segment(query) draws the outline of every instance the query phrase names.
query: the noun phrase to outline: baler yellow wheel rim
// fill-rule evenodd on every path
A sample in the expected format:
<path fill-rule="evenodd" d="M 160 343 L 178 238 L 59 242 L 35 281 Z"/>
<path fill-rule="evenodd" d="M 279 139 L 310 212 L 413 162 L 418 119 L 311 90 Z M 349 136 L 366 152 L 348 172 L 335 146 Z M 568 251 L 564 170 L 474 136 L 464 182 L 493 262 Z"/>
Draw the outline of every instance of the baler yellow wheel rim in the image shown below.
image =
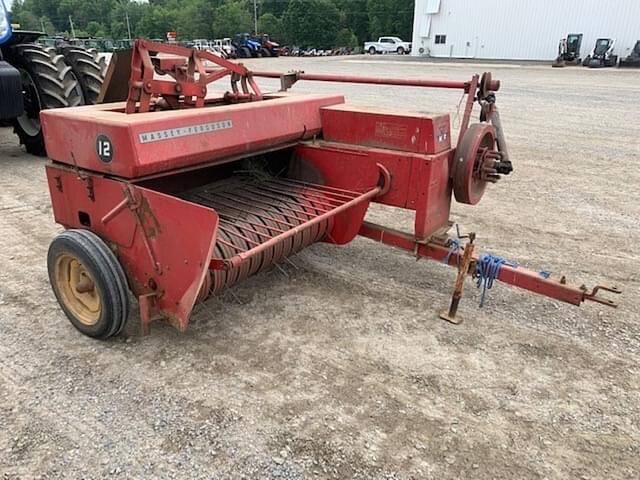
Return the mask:
<path fill-rule="evenodd" d="M 55 265 L 55 280 L 57 289 L 65 306 L 74 316 L 78 321 L 85 325 L 90 326 L 95 325 L 100 318 L 102 306 L 99 292 L 94 279 L 89 272 L 77 258 L 70 254 L 62 254 L 57 259 Z"/>

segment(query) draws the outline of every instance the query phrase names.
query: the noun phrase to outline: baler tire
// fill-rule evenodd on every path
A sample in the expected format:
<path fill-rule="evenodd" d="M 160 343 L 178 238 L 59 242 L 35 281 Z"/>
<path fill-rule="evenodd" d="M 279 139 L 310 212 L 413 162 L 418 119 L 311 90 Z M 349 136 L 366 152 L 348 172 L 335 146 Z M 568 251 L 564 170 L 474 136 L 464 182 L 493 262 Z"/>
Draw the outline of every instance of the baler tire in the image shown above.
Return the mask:
<path fill-rule="evenodd" d="M 54 50 L 37 44 L 17 44 L 7 49 L 6 60 L 20 71 L 23 83 L 25 106 L 25 113 L 18 118 L 13 120 L 14 132 L 18 135 L 21 144 L 25 145 L 26 151 L 34 155 L 42 156 L 46 155 L 45 145 L 39 118 L 40 111 L 47 109 L 77 106 L 82 104 L 82 93 L 78 80 L 71 68 L 66 64 L 62 55 L 56 54 Z"/>
<path fill-rule="evenodd" d="M 75 46 L 63 47 L 61 51 L 66 63 L 71 67 L 79 82 L 83 94 L 84 104 L 89 105 L 96 104 L 104 81 L 106 70 L 106 64 L 104 60 L 100 58 L 98 52 L 93 49 L 86 49 Z"/>
<path fill-rule="evenodd" d="M 105 339 L 120 333 L 126 324 L 130 308 L 126 276 L 116 257 L 106 244 L 95 234 L 86 230 L 67 230 L 56 237 L 50 245 L 47 258 L 47 264 L 50 283 L 60 306 L 74 327 L 83 334 L 94 338 Z M 80 277 L 88 278 L 92 287 L 86 292 L 78 291 L 80 282 L 76 281 Z M 87 302 L 96 304 L 95 311 L 87 306 Z"/>

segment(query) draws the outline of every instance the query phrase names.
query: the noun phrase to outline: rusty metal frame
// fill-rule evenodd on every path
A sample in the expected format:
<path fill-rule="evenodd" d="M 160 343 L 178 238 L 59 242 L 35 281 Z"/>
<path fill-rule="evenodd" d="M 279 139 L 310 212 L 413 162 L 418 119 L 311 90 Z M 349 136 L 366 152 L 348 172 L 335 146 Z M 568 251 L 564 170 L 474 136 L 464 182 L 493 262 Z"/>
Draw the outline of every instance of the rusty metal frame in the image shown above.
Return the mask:
<path fill-rule="evenodd" d="M 262 93 L 248 69 L 241 64 L 234 63 L 206 51 L 142 40 L 136 40 L 133 50 L 131 65 L 131 76 L 125 112 L 129 114 L 137 112 L 150 112 L 152 98 L 162 96 L 174 109 L 178 104 L 178 98 L 182 99 L 184 105 L 188 106 L 203 107 L 207 92 L 207 85 L 226 76 L 231 76 L 231 85 L 233 92 L 228 94 L 228 98 L 239 100 L 262 100 Z M 155 72 L 168 74 L 173 77 L 173 81 L 154 79 Z M 205 60 L 213 63 L 222 68 L 213 69 L 207 68 L 204 63 Z M 157 57 L 158 54 L 173 55 L 179 57 Z M 239 81 L 243 91 L 241 93 L 237 87 Z M 154 52 L 153 58 L 150 52 Z"/>
<path fill-rule="evenodd" d="M 614 308 L 618 306 L 615 301 L 598 296 L 598 291 L 602 290 L 617 294 L 622 292 L 616 287 L 598 285 L 590 291 L 585 285 L 577 286 L 566 283 L 566 277 L 555 278 L 543 276 L 539 273 L 520 266 L 513 266 L 505 264 L 501 268 L 497 278 L 501 282 L 551 298 L 578 306 L 585 301 L 593 301 Z M 459 251 L 452 253 L 447 245 L 448 238 L 421 243 L 416 242 L 412 235 L 368 222 L 364 222 L 358 235 L 413 253 L 419 258 L 428 258 L 440 261 L 448 260 L 448 266 L 458 266 L 463 261 L 463 254 Z M 474 254 L 467 273 L 472 274 L 475 270 L 475 265 L 479 257 Z"/>

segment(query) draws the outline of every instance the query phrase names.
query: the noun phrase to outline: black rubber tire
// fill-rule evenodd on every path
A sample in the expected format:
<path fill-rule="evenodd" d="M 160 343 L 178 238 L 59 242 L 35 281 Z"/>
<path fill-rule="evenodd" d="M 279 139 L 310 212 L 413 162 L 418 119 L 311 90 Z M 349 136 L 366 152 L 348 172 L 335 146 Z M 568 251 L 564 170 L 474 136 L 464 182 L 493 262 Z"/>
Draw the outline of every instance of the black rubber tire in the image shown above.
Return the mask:
<path fill-rule="evenodd" d="M 587 57 L 586 56 L 582 62 L 582 66 L 588 66 L 590 65 L 591 57 L 589 54 Z"/>
<path fill-rule="evenodd" d="M 270 57 L 272 56 L 270 51 L 268 49 L 264 48 L 262 48 L 260 52 L 263 58 L 264 57 Z"/>
<path fill-rule="evenodd" d="M 95 62 L 99 65 L 101 72 L 101 76 L 104 78 L 106 74 L 107 67 L 108 67 L 106 59 L 106 57 L 100 55 L 99 51 L 95 48 L 91 48 L 91 49 L 86 50 L 93 55 Z"/>
<path fill-rule="evenodd" d="M 103 83 L 106 70 L 106 63 L 103 57 L 101 59 L 98 53 L 95 49 L 86 49 L 76 46 L 61 47 L 60 52 L 64 57 L 66 63 L 71 67 L 79 82 L 83 94 L 84 104 L 91 105 L 96 104 Z"/>
<path fill-rule="evenodd" d="M 17 44 L 7 49 L 6 59 L 12 65 L 20 70 L 22 75 L 27 75 L 35 87 L 37 95 L 32 100 L 33 114 L 37 114 L 44 109 L 68 107 L 81 105 L 83 101 L 82 92 L 77 79 L 70 66 L 66 64 L 62 55 L 56 54 L 54 50 L 37 44 Z M 41 128 L 30 132 L 25 129 L 18 119 L 13 120 L 14 131 L 19 137 L 21 144 L 25 145 L 26 151 L 34 155 L 45 156 L 46 152 Z"/>
<path fill-rule="evenodd" d="M 398 47 L 397 52 L 398 55 L 403 55 L 405 54 L 405 50 L 404 47 Z"/>
<path fill-rule="evenodd" d="M 246 47 L 240 47 L 238 50 L 238 58 L 249 58 L 251 57 L 251 53 L 249 49 Z"/>
<path fill-rule="evenodd" d="M 375 55 L 377 53 L 375 47 L 374 48 L 373 46 L 368 49 L 368 53 L 371 55 Z"/>
<path fill-rule="evenodd" d="M 130 308 L 126 277 L 122 268 L 114 254 L 104 242 L 95 234 L 86 230 L 75 229 L 66 231 L 58 235 L 51 243 L 48 251 L 47 262 L 49 280 L 55 295 L 62 309 L 74 327 L 82 333 L 93 338 L 105 339 L 120 333 L 126 324 Z M 101 310 L 99 320 L 93 325 L 87 325 L 81 322 L 69 309 L 64 301 L 55 278 L 55 268 L 58 257 L 63 254 L 71 255 L 76 258 L 91 275 L 94 280 L 101 303 Z"/>

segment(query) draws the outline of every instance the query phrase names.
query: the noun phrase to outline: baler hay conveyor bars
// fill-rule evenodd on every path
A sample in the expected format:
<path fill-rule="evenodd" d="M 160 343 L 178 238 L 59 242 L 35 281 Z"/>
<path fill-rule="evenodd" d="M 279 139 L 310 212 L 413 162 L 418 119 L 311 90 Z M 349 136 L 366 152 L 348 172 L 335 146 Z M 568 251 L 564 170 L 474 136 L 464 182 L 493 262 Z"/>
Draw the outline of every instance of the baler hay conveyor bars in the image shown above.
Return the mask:
<path fill-rule="evenodd" d="M 212 259 L 209 266 L 213 270 L 228 270 L 248 265 L 251 260 L 257 259 L 255 270 L 287 257 L 305 247 L 320 240 L 329 232 L 334 216 L 358 204 L 372 199 L 382 191 L 379 186 L 362 193 L 293 180 L 276 178 L 258 179 L 246 176 L 234 179 L 233 183 L 226 181 L 218 185 L 208 185 L 186 193 L 182 197 L 216 210 L 220 218 L 217 246 L 220 252 L 232 252 Z M 248 276 L 243 273 L 240 278 Z"/>
<path fill-rule="evenodd" d="M 448 237 L 451 197 L 470 205 L 480 202 L 487 186 L 513 171 L 495 99 L 501 84 L 488 73 L 463 81 L 376 78 L 318 74 L 255 72 L 206 52 L 137 40 L 133 53 L 127 102 L 43 112 L 42 119 L 50 162 L 47 172 L 55 219 L 68 230 L 52 241 L 48 259 L 50 281 L 61 306 L 75 327 L 89 336 L 105 338 L 121 332 L 129 312 L 127 288 L 138 298 L 143 332 L 155 320 L 164 320 L 185 331 L 194 305 L 320 241 L 342 246 L 358 235 L 413 253 L 416 257 L 435 259 L 458 269 L 451 306 L 441 317 L 454 323 L 466 276 L 472 275 L 485 290 L 496 280 L 575 305 L 588 300 L 615 307 L 615 302 L 599 296 L 600 291 L 620 293 L 615 287 L 597 286 L 591 290 L 569 284 L 563 275 L 556 277 L 509 263 L 496 256 L 475 254 L 475 235 Z M 449 116 L 349 106 L 341 95 L 293 95 L 289 89 L 300 80 L 456 89 L 466 96 L 457 145 L 452 146 Z M 405 233 L 363 220 L 371 201 L 415 212 L 414 233 Z M 254 77 L 280 78 L 281 91 L 263 94 Z M 208 84 L 229 76 L 232 88 L 221 96 L 208 93 Z M 479 123 L 470 123 L 475 103 L 480 105 Z"/>

